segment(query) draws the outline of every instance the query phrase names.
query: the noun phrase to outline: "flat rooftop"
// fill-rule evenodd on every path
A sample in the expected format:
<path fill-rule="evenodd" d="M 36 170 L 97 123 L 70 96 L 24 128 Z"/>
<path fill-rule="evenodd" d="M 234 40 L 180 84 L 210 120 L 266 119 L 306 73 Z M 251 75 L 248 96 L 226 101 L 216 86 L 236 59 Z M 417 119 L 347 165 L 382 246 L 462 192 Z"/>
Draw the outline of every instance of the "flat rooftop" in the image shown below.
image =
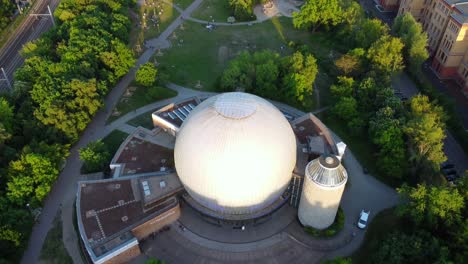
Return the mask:
<path fill-rule="evenodd" d="M 162 170 L 173 169 L 174 165 L 173 150 L 145 140 L 136 137 L 132 137 L 123 148 L 120 154 L 116 158 L 114 162 L 118 164 L 125 164 L 122 175 L 126 175 L 146 173 L 156 172 L 161 171 L 161 168 L 166 168 Z"/>
<path fill-rule="evenodd" d="M 178 127 L 180 127 L 185 119 L 187 118 L 190 113 L 201 101 L 197 98 L 191 98 L 188 100 L 182 101 L 177 103 L 171 104 L 157 111 L 153 114 L 166 121 Z"/>
<path fill-rule="evenodd" d="M 78 190 L 77 209 L 81 235 L 97 257 L 104 254 L 118 245 L 127 241 L 134 237 L 129 232 L 135 227 L 164 212 L 177 205 L 178 201 L 172 196 L 183 189 L 179 179 L 175 173 L 170 174 L 139 177 L 128 177 L 116 179 L 89 181 L 80 182 Z M 149 183 L 143 186 L 143 182 Z"/>

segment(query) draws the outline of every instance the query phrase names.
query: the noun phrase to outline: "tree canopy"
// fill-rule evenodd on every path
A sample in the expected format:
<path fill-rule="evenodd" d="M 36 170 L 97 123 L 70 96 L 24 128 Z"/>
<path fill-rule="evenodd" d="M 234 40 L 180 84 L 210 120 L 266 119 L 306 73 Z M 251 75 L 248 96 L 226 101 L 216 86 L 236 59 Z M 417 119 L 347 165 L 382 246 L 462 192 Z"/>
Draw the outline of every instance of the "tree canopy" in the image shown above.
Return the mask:
<path fill-rule="evenodd" d="M 342 22 L 343 16 L 343 10 L 341 6 L 341 1 L 337 0 L 306 0 L 305 4 L 301 8 L 300 12 L 293 13 L 293 23 L 296 28 L 308 29 L 312 29 L 314 31 L 320 26 L 334 26 Z"/>
<path fill-rule="evenodd" d="M 429 54 L 426 48 L 428 45 L 428 38 L 426 33 L 422 29 L 421 24 L 416 21 L 410 13 L 405 13 L 395 19 L 392 30 L 397 36 L 401 38 L 404 45 L 404 51 L 405 59 L 409 67 L 412 72 L 417 74 L 421 72 L 422 63 L 429 58 Z"/>
<path fill-rule="evenodd" d="M 240 90 L 253 93 L 261 96 L 293 104 L 305 105 L 307 101 L 306 98 L 310 97 L 312 93 L 314 81 L 318 71 L 316 60 L 311 54 L 303 54 L 300 52 L 296 52 L 290 56 L 281 57 L 278 53 L 268 50 L 252 53 L 246 52 L 242 52 L 239 56 L 232 60 L 227 68 L 223 73 L 220 80 L 220 89 L 223 91 L 236 91 Z"/>
<path fill-rule="evenodd" d="M 156 80 L 157 72 L 157 70 L 153 63 L 148 62 L 140 66 L 136 73 L 136 77 L 135 79 L 137 83 L 144 86 L 149 87 L 155 84 Z"/>
<path fill-rule="evenodd" d="M 88 143 L 86 147 L 79 149 L 80 158 L 84 163 L 84 172 L 86 173 L 99 172 L 103 170 L 107 164 L 105 163 L 109 162 L 111 154 L 108 149 L 106 145 L 100 140 Z"/>
<path fill-rule="evenodd" d="M 445 187 L 427 186 L 425 184 L 421 184 L 416 187 L 410 187 L 407 185 L 403 185 L 398 191 L 405 203 L 401 204 L 398 208 L 400 214 L 408 217 L 417 224 L 422 224 L 427 225 L 428 228 L 433 228 L 449 226 L 453 224 L 461 218 L 461 211 L 465 206 L 463 196 L 455 189 Z"/>
<path fill-rule="evenodd" d="M 430 102 L 428 97 L 423 95 L 417 95 L 412 98 L 410 102 L 410 107 L 408 115 L 408 121 L 404 129 L 406 134 L 408 137 L 412 147 L 413 157 L 418 166 L 427 162 L 435 168 L 438 168 L 439 164 L 443 162 L 447 159 L 443 151 L 443 141 L 446 136 L 444 131 L 445 127 L 445 114 L 443 111 L 442 107 Z"/>

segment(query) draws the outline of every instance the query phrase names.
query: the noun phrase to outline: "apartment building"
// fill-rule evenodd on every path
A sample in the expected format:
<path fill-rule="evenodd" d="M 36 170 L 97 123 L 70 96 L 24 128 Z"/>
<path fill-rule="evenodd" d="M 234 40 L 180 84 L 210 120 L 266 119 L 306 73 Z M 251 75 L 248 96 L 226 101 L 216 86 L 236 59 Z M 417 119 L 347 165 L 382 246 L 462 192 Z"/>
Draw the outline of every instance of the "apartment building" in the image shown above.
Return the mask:
<path fill-rule="evenodd" d="M 468 96 L 468 41 L 466 34 L 468 27 L 468 0 L 401 0 L 398 12 L 398 16 L 407 13 L 411 13 L 415 19 L 421 23 L 424 31 L 428 33 L 428 46 L 432 59 L 432 67 L 441 79 L 454 79 L 463 89 L 464 94 Z"/>

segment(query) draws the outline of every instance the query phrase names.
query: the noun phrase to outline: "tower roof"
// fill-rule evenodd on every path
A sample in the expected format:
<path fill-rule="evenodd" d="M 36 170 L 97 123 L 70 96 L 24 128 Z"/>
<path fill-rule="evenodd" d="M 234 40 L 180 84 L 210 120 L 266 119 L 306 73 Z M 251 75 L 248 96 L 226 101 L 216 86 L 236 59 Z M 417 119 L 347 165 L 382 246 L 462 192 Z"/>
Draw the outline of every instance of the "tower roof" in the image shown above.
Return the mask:
<path fill-rule="evenodd" d="M 348 176 L 346 170 L 342 165 L 340 161 L 336 156 L 332 155 L 323 155 L 318 158 L 312 161 L 307 165 L 306 170 L 306 176 L 311 180 L 321 186 L 326 187 L 337 187 L 341 185 L 346 183 Z"/>

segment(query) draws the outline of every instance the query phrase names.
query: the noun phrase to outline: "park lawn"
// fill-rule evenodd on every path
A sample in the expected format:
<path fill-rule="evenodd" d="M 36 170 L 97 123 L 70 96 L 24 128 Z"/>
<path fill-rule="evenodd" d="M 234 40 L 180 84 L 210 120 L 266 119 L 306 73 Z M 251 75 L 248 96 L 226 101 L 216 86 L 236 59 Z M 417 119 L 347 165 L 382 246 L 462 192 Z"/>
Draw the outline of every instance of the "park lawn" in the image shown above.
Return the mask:
<path fill-rule="evenodd" d="M 171 5 L 165 2 L 160 1 L 156 2 L 154 6 L 136 6 L 130 10 L 129 16 L 131 20 L 132 26 L 130 34 L 129 46 L 137 52 L 135 53 L 139 53 L 144 49 L 144 45 L 143 41 L 155 38 L 159 36 L 161 32 L 162 32 L 179 16 L 179 12 Z M 147 27 L 144 31 L 140 23 L 145 24 L 142 22 L 143 14 L 146 13 L 146 25 Z M 159 27 L 150 19 L 154 16 L 160 18 Z M 163 9 L 161 16 L 159 16 L 159 12 Z M 140 49 L 137 48 L 137 45 L 140 45 Z M 178 2 L 184 2 L 184 0 L 180 0 Z M 190 4 L 193 0 L 190 0 Z M 188 0 L 185 0 L 186 3 Z"/>
<path fill-rule="evenodd" d="M 151 103 L 176 96 L 177 92 L 168 88 L 157 86 L 151 87 L 149 88 L 137 85 L 135 81 L 133 81 L 121 97 L 118 102 L 113 111 L 117 111 L 121 113 L 117 116 L 112 115 L 108 118 L 107 123 L 110 123 L 115 120 L 129 112 Z M 126 96 L 127 92 L 131 88 L 136 89 L 131 96 Z M 150 88 L 153 91 L 149 92 Z"/>
<path fill-rule="evenodd" d="M 146 13 L 146 22 L 147 28 L 144 32 L 144 40 L 151 39 L 158 37 L 179 15 L 179 12 L 171 5 L 161 1 L 152 7 L 149 6 L 140 8 L 140 18 L 142 18 L 144 13 Z M 150 20 L 152 16 L 159 17 L 160 22 L 159 23 L 159 29 L 154 22 Z M 162 12 L 160 16 L 157 13 Z"/>
<path fill-rule="evenodd" d="M 172 1 L 173 3 L 174 4 L 183 9 L 185 9 L 192 4 L 194 0 L 169 0 L 167 1 Z"/>
<path fill-rule="evenodd" d="M 270 49 L 286 55 L 291 53 L 292 49 L 288 48 L 288 43 L 292 41 L 297 44 L 306 44 L 311 47 L 314 42 L 310 32 L 294 29 L 290 18 L 281 18 L 274 18 L 259 24 L 237 26 L 217 27 L 211 32 L 206 29 L 204 25 L 192 22 L 184 22 L 184 30 L 179 28 L 176 32 L 177 39 L 169 38 L 173 43 L 172 48 L 163 51 L 163 55 L 157 58 L 162 72 L 168 74 L 170 81 L 180 85 L 194 88 L 199 80 L 203 90 L 214 91 L 217 80 L 231 59 L 244 50 L 252 51 L 257 51 L 265 49 Z M 326 43 L 322 44 L 317 40 L 318 45 L 322 45 L 320 52 L 324 50 L 333 48 Z M 284 47 L 283 52 L 280 47 Z M 315 48 L 311 48 L 314 53 Z"/>
<path fill-rule="evenodd" d="M 153 129 L 154 127 L 154 125 L 152 119 L 152 113 L 157 110 L 155 109 L 148 112 L 142 114 L 134 118 L 127 122 L 129 125 L 137 127 L 140 126 L 149 129 Z"/>
<path fill-rule="evenodd" d="M 214 19 L 215 22 L 227 22 L 227 18 L 232 15 L 228 2 L 229 1 L 217 0 L 204 0 L 200 6 L 193 12 L 191 16 L 195 18 L 207 21 L 211 21 Z"/>
<path fill-rule="evenodd" d="M 370 263 L 370 255 L 377 250 L 378 244 L 385 236 L 393 231 L 400 230 L 404 229 L 405 225 L 404 221 L 396 215 L 396 208 L 390 208 L 382 211 L 376 215 L 374 219 L 370 222 L 366 232 L 365 238 L 363 243 L 360 248 L 351 255 L 352 263 Z"/>
<path fill-rule="evenodd" d="M 58 212 L 53 222 L 52 228 L 49 231 L 46 237 L 40 253 L 40 259 L 41 263 L 61 264 L 65 264 L 69 263 L 72 264 L 73 262 L 66 249 L 63 243 L 62 230 L 61 212 Z"/>

